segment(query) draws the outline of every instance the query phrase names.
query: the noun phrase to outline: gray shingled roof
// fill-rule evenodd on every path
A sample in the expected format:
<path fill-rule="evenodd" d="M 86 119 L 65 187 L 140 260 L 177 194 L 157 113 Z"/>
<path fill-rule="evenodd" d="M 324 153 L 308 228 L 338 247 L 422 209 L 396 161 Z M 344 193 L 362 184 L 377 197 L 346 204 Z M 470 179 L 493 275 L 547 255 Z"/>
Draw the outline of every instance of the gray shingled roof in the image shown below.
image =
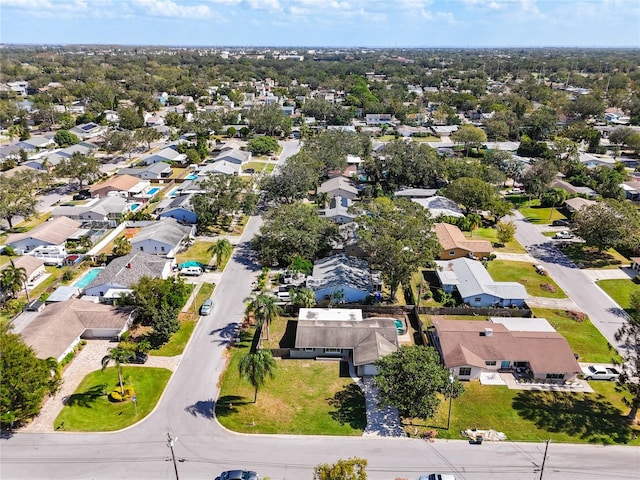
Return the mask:
<path fill-rule="evenodd" d="M 163 242 L 169 245 L 175 246 L 179 245 L 182 240 L 191 233 L 192 227 L 179 224 L 175 219 L 168 217 L 156 222 L 154 222 L 142 228 L 131 241 L 132 245 L 150 239 Z"/>
<path fill-rule="evenodd" d="M 58 245 L 64 242 L 80 228 L 81 224 L 74 220 L 64 217 L 60 217 L 43 223 L 24 233 L 10 234 L 4 242 L 9 245 L 18 241 L 28 238 L 34 238 L 51 244 Z"/>
<path fill-rule="evenodd" d="M 109 284 L 120 285 L 125 288 L 127 288 L 136 283 L 143 277 L 160 278 L 168 260 L 162 257 L 141 252 L 136 252 L 121 257 L 117 257 L 108 264 L 86 288 L 92 288 L 100 285 Z"/>
<path fill-rule="evenodd" d="M 307 279 L 307 285 L 315 291 L 317 290 L 342 286 L 346 285 L 355 289 L 361 290 L 372 291 L 371 272 L 367 261 L 366 260 L 342 254 L 338 254 L 315 261 L 313 270 L 312 277 Z"/>

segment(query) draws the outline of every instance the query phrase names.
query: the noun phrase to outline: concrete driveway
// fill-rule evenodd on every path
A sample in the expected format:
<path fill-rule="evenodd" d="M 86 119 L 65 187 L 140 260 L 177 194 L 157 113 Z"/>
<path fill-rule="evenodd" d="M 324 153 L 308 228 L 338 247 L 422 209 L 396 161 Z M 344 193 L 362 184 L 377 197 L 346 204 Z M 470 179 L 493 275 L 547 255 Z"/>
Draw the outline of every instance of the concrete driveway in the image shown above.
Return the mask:
<path fill-rule="evenodd" d="M 399 414 L 397 408 L 393 407 L 388 407 L 382 408 L 378 407 L 377 389 L 374 385 L 373 378 L 365 375 L 359 383 L 365 395 L 367 425 L 362 436 L 389 437 L 402 437 L 406 436 L 402 426 Z"/>

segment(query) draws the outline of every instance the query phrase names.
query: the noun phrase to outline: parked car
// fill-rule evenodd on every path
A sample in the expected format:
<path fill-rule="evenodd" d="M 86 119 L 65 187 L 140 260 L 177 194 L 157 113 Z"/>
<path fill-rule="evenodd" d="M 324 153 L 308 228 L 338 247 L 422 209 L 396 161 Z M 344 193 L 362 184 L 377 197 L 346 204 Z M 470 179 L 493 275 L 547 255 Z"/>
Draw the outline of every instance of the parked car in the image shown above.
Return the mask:
<path fill-rule="evenodd" d="M 561 232 L 557 232 L 554 236 L 555 239 L 572 239 L 574 236 L 571 232 L 567 231 L 559 231 Z"/>
<path fill-rule="evenodd" d="M 552 222 L 552 226 L 569 226 L 570 224 L 571 223 L 567 220 L 563 220 L 559 219 L 561 220 L 555 220 Z"/>
<path fill-rule="evenodd" d="M 454 476 L 450 474 L 438 473 L 431 473 L 433 474 L 429 474 L 421 475 L 418 480 L 455 480 Z"/>
<path fill-rule="evenodd" d="M 547 275 L 547 272 L 543 265 L 539 264 L 535 264 L 534 267 L 537 273 L 544 276 L 545 275 Z"/>
<path fill-rule="evenodd" d="M 617 369 L 610 367 L 606 367 L 590 365 L 587 367 L 583 367 L 582 370 L 585 380 L 603 380 L 616 381 L 620 375 L 620 373 Z"/>
<path fill-rule="evenodd" d="M 180 269 L 180 274 L 186 276 L 198 276 L 202 274 L 203 272 L 202 268 L 198 266 L 188 266 L 190 267 L 185 267 Z"/>
<path fill-rule="evenodd" d="M 217 480 L 259 480 L 259 477 L 257 473 L 253 471 L 239 470 L 232 470 L 226 471 L 221 473 L 220 476 L 215 479 Z"/>
<path fill-rule="evenodd" d="M 202 305 L 200 309 L 200 315 L 204 316 L 210 314 L 213 307 L 213 303 L 211 299 L 207 299 Z"/>
<path fill-rule="evenodd" d="M 523 189 L 519 188 L 513 188 L 507 191 L 507 195 L 511 195 L 522 194 L 526 192 Z"/>
<path fill-rule="evenodd" d="M 89 190 L 82 190 L 72 196 L 72 199 L 75 201 L 85 200 L 91 198 L 91 194 L 90 194 Z"/>

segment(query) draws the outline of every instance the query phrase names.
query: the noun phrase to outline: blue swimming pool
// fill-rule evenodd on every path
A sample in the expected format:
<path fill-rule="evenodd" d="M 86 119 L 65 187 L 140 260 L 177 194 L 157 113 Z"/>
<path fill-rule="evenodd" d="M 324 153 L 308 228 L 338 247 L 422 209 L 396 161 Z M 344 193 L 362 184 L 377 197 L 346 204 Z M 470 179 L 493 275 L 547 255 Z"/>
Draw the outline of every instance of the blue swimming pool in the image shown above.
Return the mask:
<path fill-rule="evenodd" d="M 180 189 L 180 187 L 174 187 L 174 188 L 170 190 L 170 191 L 167 195 L 167 197 L 172 198 L 176 197 L 177 196 Z"/>
<path fill-rule="evenodd" d="M 184 178 L 187 180 L 195 180 L 199 177 L 195 174 L 190 174 Z"/>
<path fill-rule="evenodd" d="M 153 195 L 157 193 L 160 189 L 159 187 L 154 187 L 147 191 L 148 196 L 149 195 Z"/>
<path fill-rule="evenodd" d="M 129 207 L 131 212 L 135 211 L 140 205 L 139 203 L 134 203 L 136 204 L 131 204 Z"/>
<path fill-rule="evenodd" d="M 92 268 L 83 274 L 73 285 L 78 288 L 83 289 L 87 287 L 98 275 L 104 268 Z"/>

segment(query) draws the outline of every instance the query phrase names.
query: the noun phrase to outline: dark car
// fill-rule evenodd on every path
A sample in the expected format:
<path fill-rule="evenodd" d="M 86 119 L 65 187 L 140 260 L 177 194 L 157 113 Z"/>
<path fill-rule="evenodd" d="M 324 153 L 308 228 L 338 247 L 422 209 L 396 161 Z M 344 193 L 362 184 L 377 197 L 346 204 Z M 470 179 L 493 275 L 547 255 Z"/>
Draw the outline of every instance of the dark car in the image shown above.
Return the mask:
<path fill-rule="evenodd" d="M 569 226 L 570 224 L 571 223 L 567 220 L 554 220 L 552 223 L 553 226 Z"/>
<path fill-rule="evenodd" d="M 219 477 L 216 478 L 216 480 L 259 480 L 259 477 L 256 472 L 252 471 L 238 470 L 232 470 L 226 471 L 221 473 Z"/>
<path fill-rule="evenodd" d="M 77 193 L 78 194 L 73 195 L 72 199 L 75 201 L 84 200 L 91 198 L 91 193 L 87 190 L 82 190 Z"/>
<path fill-rule="evenodd" d="M 139 364 L 144 364 L 148 360 L 148 356 L 146 353 L 136 352 L 136 353 L 128 358 L 126 363 Z"/>

